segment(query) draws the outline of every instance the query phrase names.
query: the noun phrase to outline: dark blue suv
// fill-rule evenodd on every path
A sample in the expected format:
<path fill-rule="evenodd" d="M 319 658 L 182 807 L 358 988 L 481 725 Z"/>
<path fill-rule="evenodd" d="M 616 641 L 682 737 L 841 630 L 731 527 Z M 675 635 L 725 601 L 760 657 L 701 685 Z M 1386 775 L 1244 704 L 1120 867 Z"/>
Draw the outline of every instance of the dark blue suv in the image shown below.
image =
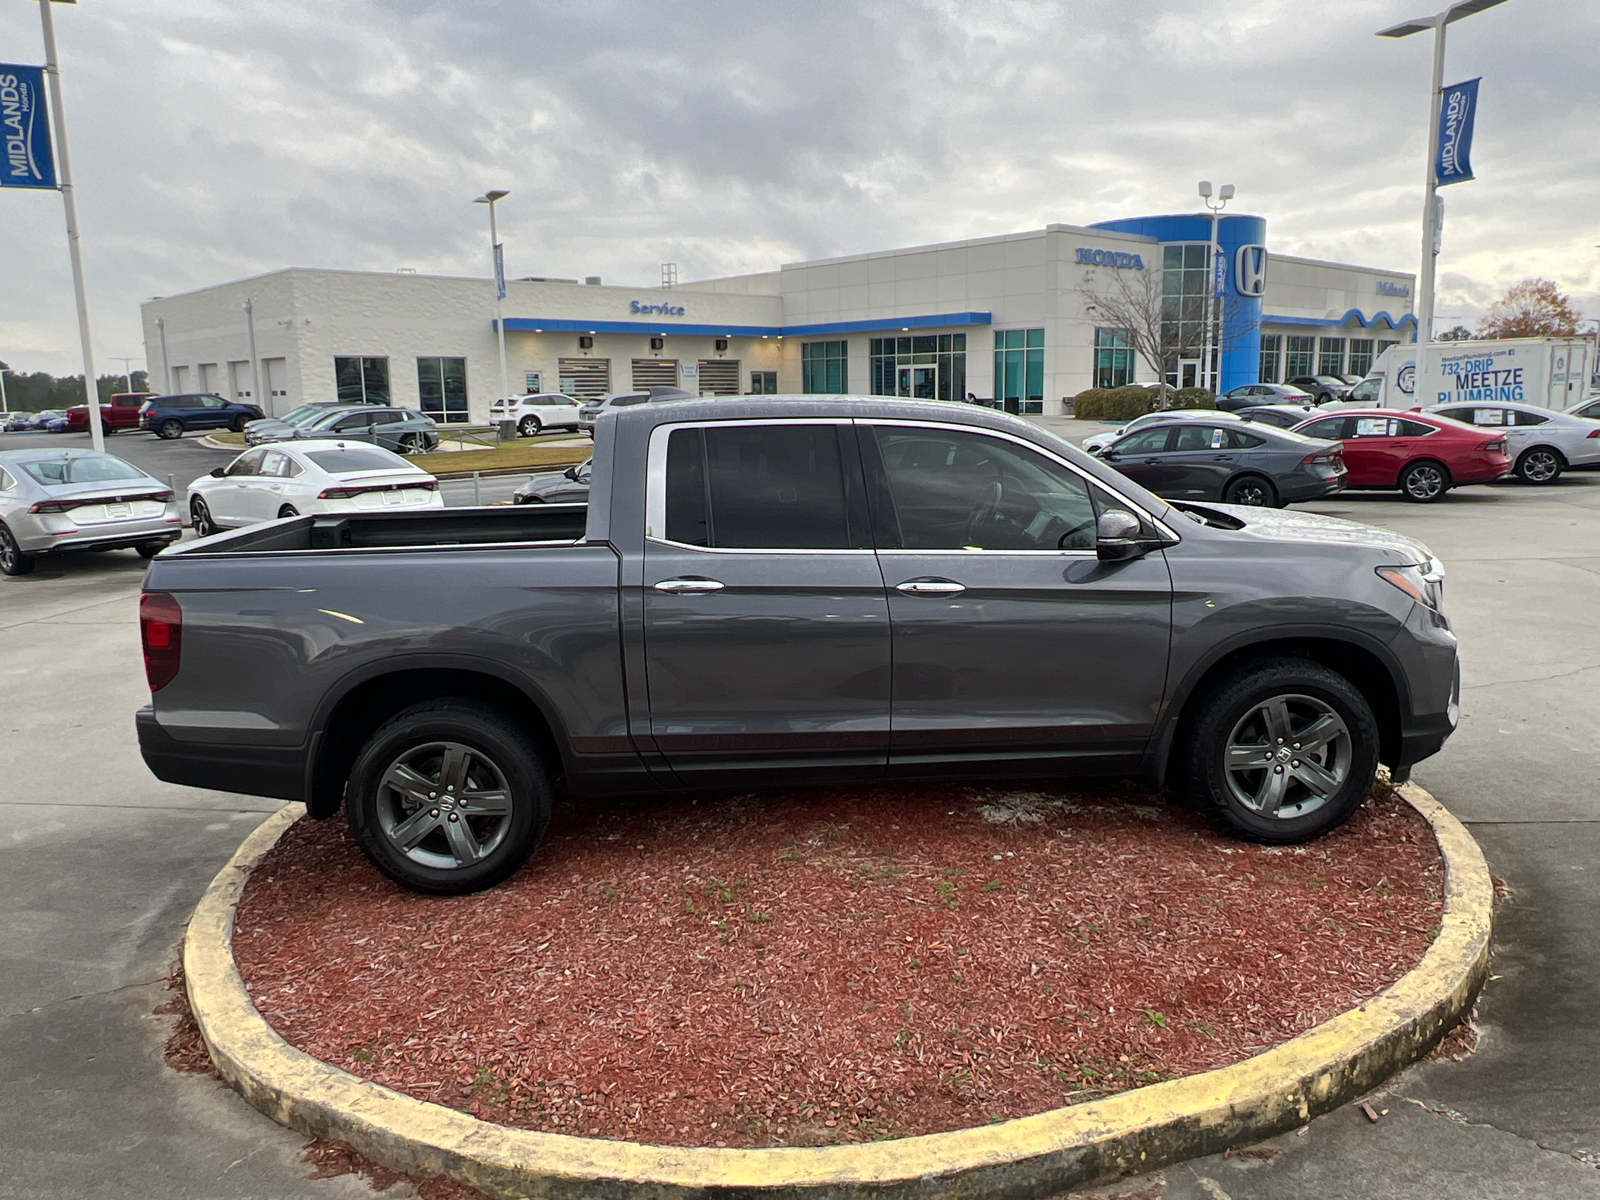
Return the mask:
<path fill-rule="evenodd" d="M 226 428 L 241 433 L 247 422 L 263 418 L 264 413 L 258 406 L 229 401 L 213 394 L 159 395 L 145 402 L 140 411 L 140 426 L 164 439 L 176 439 L 191 430 Z"/>

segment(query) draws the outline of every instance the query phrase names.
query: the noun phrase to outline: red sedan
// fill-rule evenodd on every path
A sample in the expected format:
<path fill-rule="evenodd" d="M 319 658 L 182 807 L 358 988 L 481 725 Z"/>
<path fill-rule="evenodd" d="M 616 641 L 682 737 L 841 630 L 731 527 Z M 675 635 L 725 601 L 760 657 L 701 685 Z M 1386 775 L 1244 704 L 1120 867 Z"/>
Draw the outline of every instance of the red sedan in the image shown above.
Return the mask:
<path fill-rule="evenodd" d="M 1348 488 L 1398 489 L 1409 501 L 1434 502 L 1452 487 L 1475 483 L 1486 483 L 1508 474 L 1511 468 L 1505 436 L 1433 414 L 1375 409 L 1346 409 L 1333 414 L 1314 417 L 1294 427 L 1294 432 L 1315 438 L 1342 441 Z"/>

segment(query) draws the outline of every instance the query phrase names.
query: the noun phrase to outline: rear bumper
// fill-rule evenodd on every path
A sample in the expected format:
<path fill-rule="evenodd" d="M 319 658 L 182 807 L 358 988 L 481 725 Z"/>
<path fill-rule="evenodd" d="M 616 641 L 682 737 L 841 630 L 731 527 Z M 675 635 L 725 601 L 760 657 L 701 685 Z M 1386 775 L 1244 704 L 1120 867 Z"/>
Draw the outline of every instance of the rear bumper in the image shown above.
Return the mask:
<path fill-rule="evenodd" d="M 38 529 L 28 531 L 14 530 L 20 548 L 24 553 L 37 556 L 69 552 L 131 548 L 155 542 L 170 543 L 177 541 L 182 535 L 181 519 L 174 510 L 172 514 L 157 518 L 150 518 L 60 534 L 54 534 Z"/>
<path fill-rule="evenodd" d="M 292 800 L 306 799 L 306 748 L 178 741 L 158 723 L 152 705 L 137 710 L 135 721 L 141 756 L 154 775 L 165 782 L 241 794 Z"/>

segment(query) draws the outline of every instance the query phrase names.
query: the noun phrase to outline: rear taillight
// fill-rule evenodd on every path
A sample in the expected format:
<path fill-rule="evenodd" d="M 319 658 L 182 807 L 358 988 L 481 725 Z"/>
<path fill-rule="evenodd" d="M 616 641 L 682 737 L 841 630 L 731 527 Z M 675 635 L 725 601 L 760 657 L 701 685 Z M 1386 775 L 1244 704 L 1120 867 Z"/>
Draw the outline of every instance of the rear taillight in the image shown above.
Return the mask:
<path fill-rule="evenodd" d="M 146 592 L 140 596 L 140 627 L 147 680 L 152 693 L 172 682 L 179 670 L 181 651 L 182 609 L 174 596 L 164 592 Z"/>
<path fill-rule="evenodd" d="M 324 489 L 318 494 L 318 499 L 343 499 L 353 497 L 366 489 L 356 488 L 333 487 Z"/>
<path fill-rule="evenodd" d="M 117 503 L 127 503 L 146 500 L 164 503 L 170 502 L 174 497 L 172 490 L 163 490 L 159 492 L 120 496 L 108 496 L 40 501 L 36 502 L 29 507 L 29 512 L 35 514 L 64 513 L 73 509 L 89 505 L 107 505 Z"/>
<path fill-rule="evenodd" d="M 1585 436 L 1589 439 L 1600 439 L 1600 429 L 1596 429 L 1596 430 Z"/>
<path fill-rule="evenodd" d="M 322 490 L 318 495 L 318 499 L 345 499 L 366 493 L 418 489 L 432 491 L 437 491 L 439 486 L 437 479 L 430 478 L 424 481 L 366 486 L 331 487 Z"/>
<path fill-rule="evenodd" d="M 1481 447 L 1482 451 L 1488 453 L 1503 453 L 1507 447 L 1504 439 L 1495 439 L 1485 442 Z"/>

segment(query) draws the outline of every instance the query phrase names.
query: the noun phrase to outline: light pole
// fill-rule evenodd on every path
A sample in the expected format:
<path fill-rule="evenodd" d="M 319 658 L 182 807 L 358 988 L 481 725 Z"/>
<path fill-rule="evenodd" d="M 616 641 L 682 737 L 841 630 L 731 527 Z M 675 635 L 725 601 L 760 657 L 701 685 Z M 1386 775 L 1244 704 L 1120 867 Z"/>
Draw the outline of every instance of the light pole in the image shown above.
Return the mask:
<path fill-rule="evenodd" d="M 52 0 L 42 0 L 40 7 L 53 122 L 57 144 L 58 185 L 63 199 L 84 369 L 84 381 L 89 429 L 93 448 L 97 451 L 104 451 L 104 437 L 94 365 L 78 227 L 68 148 L 61 83 L 53 25 Z"/>
<path fill-rule="evenodd" d="M 4 374 L 11 369 L 6 366 L 0 365 L 0 413 L 8 413 L 9 409 L 5 391 Z"/>
<path fill-rule="evenodd" d="M 124 372 L 128 390 L 131 394 L 133 390 L 131 379 L 131 361 L 134 361 L 135 356 L 111 356 L 114 361 L 120 361 L 124 363 Z"/>
<path fill-rule="evenodd" d="M 499 395 L 503 398 L 509 396 L 509 389 L 503 316 L 504 280 L 503 253 L 497 234 L 495 203 L 509 194 L 508 190 L 497 189 L 488 191 L 473 202 L 488 204 L 490 222 L 492 262 L 496 292 L 495 308 L 498 343 L 501 387 Z"/>
<path fill-rule="evenodd" d="M 166 336 L 164 316 L 158 316 L 156 322 L 161 350 L 163 369 L 163 394 L 170 394 L 172 389 L 171 384 L 171 375 Z"/>
<path fill-rule="evenodd" d="M 1213 351 L 1220 359 L 1220 346 L 1214 346 L 1214 305 L 1219 295 L 1219 263 L 1218 224 L 1220 212 L 1235 195 L 1235 187 L 1231 184 L 1223 184 L 1218 191 L 1215 204 L 1212 199 L 1213 191 L 1211 181 L 1202 180 L 1198 186 L 1199 193 L 1211 214 L 1210 239 L 1207 259 L 1208 277 L 1207 282 L 1203 347 L 1203 379 L 1210 379 L 1213 393 L 1217 393 L 1220 380 L 1220 363 L 1213 363 Z"/>
<path fill-rule="evenodd" d="M 1377 36 L 1398 39 L 1431 29 L 1435 32 L 1429 107 L 1428 150 L 1426 163 L 1421 262 L 1417 301 L 1418 369 L 1425 373 L 1425 347 L 1432 339 L 1436 260 L 1438 252 L 1438 220 L 1436 162 L 1439 146 L 1439 127 L 1447 25 L 1463 18 L 1505 2 L 1501 0 L 1463 0 L 1432 16 L 1416 18 L 1379 31 Z"/>

